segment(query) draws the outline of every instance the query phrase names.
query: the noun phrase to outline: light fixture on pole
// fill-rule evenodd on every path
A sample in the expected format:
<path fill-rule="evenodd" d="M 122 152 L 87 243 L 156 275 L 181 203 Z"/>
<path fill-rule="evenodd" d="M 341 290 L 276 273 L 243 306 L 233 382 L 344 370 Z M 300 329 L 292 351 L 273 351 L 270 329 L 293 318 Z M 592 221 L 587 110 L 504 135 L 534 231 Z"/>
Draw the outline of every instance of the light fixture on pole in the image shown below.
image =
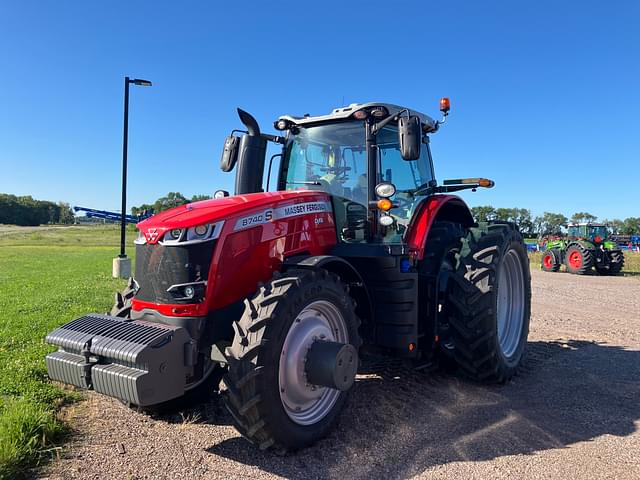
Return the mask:
<path fill-rule="evenodd" d="M 124 99 L 124 120 L 123 143 L 122 180 L 121 205 L 121 224 L 120 247 L 120 254 L 114 261 L 113 276 L 125 278 L 131 276 L 131 267 L 130 260 L 126 257 L 125 247 L 126 225 L 126 196 L 127 174 L 128 131 L 129 99 L 129 85 L 132 84 L 139 86 L 147 87 L 152 86 L 152 81 L 141 79 L 131 79 L 126 75 L 124 82 L 125 82 Z"/>

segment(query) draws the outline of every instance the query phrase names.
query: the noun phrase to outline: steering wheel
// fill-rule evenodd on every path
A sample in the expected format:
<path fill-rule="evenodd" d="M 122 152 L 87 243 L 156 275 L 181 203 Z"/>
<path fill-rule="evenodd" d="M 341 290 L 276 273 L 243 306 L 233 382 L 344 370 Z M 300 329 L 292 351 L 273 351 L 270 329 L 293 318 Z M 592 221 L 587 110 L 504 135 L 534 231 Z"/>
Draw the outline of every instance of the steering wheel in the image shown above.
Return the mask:
<path fill-rule="evenodd" d="M 331 184 L 326 180 L 316 175 L 308 180 L 315 183 L 315 185 L 310 186 L 310 189 L 315 190 L 320 190 L 331 194 L 333 189 Z"/>

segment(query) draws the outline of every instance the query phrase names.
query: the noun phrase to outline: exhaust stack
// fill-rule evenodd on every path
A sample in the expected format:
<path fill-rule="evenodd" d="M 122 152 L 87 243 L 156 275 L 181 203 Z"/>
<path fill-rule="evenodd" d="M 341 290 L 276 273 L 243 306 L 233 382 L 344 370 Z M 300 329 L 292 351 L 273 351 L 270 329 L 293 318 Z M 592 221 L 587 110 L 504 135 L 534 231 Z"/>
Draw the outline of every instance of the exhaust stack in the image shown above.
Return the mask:
<path fill-rule="evenodd" d="M 235 191 L 235 195 L 262 192 L 262 188 L 267 140 L 261 136 L 259 125 L 254 117 L 242 109 L 238 108 L 238 114 L 242 123 L 246 126 L 248 133 L 243 135 L 240 139 L 238 157 L 238 168 L 236 176 Z"/>

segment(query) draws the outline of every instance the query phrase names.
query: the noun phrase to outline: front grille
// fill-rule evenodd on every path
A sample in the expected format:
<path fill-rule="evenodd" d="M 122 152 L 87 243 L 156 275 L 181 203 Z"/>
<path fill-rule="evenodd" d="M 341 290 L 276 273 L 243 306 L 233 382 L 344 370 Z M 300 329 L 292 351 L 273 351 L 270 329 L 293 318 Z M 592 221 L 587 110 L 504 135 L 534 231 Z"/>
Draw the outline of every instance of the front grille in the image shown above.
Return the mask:
<path fill-rule="evenodd" d="M 136 244 L 136 259 L 135 278 L 139 287 L 136 298 L 143 301 L 159 303 L 188 303 L 193 301 L 177 300 L 171 292 L 167 292 L 168 288 L 173 285 L 203 281 L 207 281 L 212 256 L 216 240 L 183 246 L 163 246 L 159 244 Z"/>

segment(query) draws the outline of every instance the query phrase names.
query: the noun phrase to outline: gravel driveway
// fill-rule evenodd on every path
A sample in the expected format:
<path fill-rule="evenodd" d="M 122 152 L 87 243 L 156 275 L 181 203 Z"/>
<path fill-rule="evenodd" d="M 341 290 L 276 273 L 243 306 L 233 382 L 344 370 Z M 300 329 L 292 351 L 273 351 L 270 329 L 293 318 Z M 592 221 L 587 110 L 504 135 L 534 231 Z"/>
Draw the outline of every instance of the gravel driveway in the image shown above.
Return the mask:
<path fill-rule="evenodd" d="M 75 433 L 59 459 L 38 475 L 52 479 L 139 479 L 334 478 L 338 479 L 401 478 L 640 478 L 640 278 L 582 276 L 534 271 L 532 320 L 527 359 L 520 374 L 505 386 L 481 386 L 451 375 L 410 371 L 397 362 L 373 364 L 359 377 L 348 408 L 343 413 L 337 430 L 312 448 L 282 457 L 258 451 L 236 433 L 224 408 L 217 400 L 181 416 L 152 418 L 128 409 L 115 400 L 89 393 L 86 400 L 69 408 L 64 412 Z"/>

